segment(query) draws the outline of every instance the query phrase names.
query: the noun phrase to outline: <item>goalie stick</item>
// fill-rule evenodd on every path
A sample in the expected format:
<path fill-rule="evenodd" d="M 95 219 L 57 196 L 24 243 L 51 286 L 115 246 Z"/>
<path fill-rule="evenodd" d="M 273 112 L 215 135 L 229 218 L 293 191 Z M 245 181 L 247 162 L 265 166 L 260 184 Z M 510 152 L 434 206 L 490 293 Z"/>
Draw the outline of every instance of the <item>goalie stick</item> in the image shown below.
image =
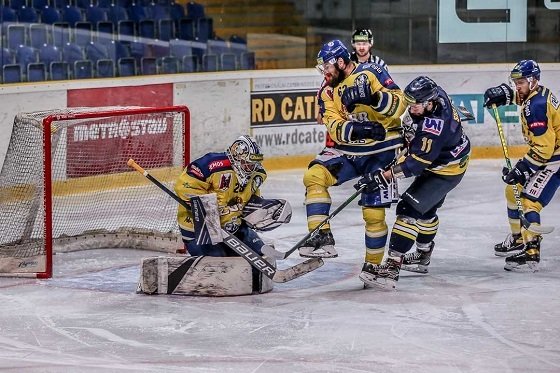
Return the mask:
<path fill-rule="evenodd" d="M 232 234 L 222 229 L 223 242 L 255 268 L 273 281 L 278 283 L 282 283 L 290 281 L 314 270 L 325 264 L 321 258 L 312 258 L 285 269 L 277 269 L 243 242 Z M 191 211 L 191 207 L 187 202 L 183 200 L 140 166 L 133 159 L 129 159 L 127 163 L 129 167 L 133 168 L 140 173 L 175 200 L 184 207 Z"/>
<path fill-rule="evenodd" d="M 266 255 L 280 260 L 285 259 L 289 256 L 295 251 L 310 238 L 319 232 L 320 228 L 322 227 L 341 211 L 357 197 L 360 195 L 367 186 L 367 184 L 364 184 L 358 189 L 349 197 L 338 207 L 329 215 L 322 221 L 311 231 L 286 252 L 281 252 L 277 250 L 271 246 L 267 246 L 263 247 L 263 253 Z M 398 160 L 401 157 L 405 155 L 407 150 L 403 148 L 396 156 L 390 164 L 386 166 L 387 169 L 394 165 Z"/>
<path fill-rule="evenodd" d="M 512 185 L 515 201 L 521 223 L 524 228 L 530 232 L 538 235 L 547 234 L 551 233 L 555 227 L 543 226 L 537 224 L 531 223 L 526 219 L 521 202 L 520 191 L 517 184 Z M 509 157 L 507 145 L 501 121 L 497 107 L 494 103 L 492 107 L 494 114 L 500 140 L 506 164 L 507 168 L 512 171 L 512 165 Z"/>

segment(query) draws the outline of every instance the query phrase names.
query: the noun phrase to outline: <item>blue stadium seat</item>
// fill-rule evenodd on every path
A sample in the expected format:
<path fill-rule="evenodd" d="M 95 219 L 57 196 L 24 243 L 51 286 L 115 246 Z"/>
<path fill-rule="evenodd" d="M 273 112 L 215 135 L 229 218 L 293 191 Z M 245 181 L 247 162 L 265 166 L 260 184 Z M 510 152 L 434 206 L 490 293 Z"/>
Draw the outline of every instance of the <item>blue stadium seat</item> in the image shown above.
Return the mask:
<path fill-rule="evenodd" d="M 235 34 L 230 36 L 229 40 L 231 43 L 242 44 L 247 44 L 247 41 L 243 38 Z"/>
<path fill-rule="evenodd" d="M 39 24 L 31 24 L 29 27 L 29 31 L 30 45 L 35 48 L 42 48 L 40 47 L 49 42 L 49 35 L 50 33 L 49 26 L 45 24 L 37 23 Z"/>
<path fill-rule="evenodd" d="M 22 82 L 22 69 L 20 65 L 18 64 L 9 64 L 3 66 L 2 74 L 3 76 L 3 83 L 18 83 Z"/>
<path fill-rule="evenodd" d="M 90 7 L 92 5 L 92 1 L 94 0 L 76 0 L 76 6 L 82 9 L 86 9 Z"/>
<path fill-rule="evenodd" d="M 152 57 L 142 57 L 141 60 L 140 69 L 141 75 L 156 75 L 157 73 L 157 69 L 156 58 Z"/>
<path fill-rule="evenodd" d="M 215 54 L 219 56 L 220 55 L 224 53 L 231 53 L 231 51 L 229 45 L 231 43 L 221 40 L 208 40 L 206 44 L 207 44 L 207 49 L 206 54 Z"/>
<path fill-rule="evenodd" d="M 11 8 L 15 10 L 17 10 L 21 8 L 21 7 L 26 5 L 26 0 L 10 0 L 9 3 Z"/>
<path fill-rule="evenodd" d="M 138 22 L 138 36 L 145 38 L 151 39 L 155 39 L 156 37 L 156 29 L 154 20 L 149 19 L 145 19 Z"/>
<path fill-rule="evenodd" d="M 61 53 L 59 49 L 55 46 L 50 44 L 45 44 L 39 48 L 38 53 L 38 61 L 44 63 L 50 70 L 50 66 L 52 62 L 61 61 Z"/>
<path fill-rule="evenodd" d="M 179 67 L 181 63 L 179 59 L 175 57 L 169 56 L 168 57 L 164 57 L 160 59 L 159 64 L 160 62 L 160 67 L 159 72 L 162 74 L 176 74 L 180 72 L 180 71 Z"/>
<path fill-rule="evenodd" d="M 84 60 L 85 58 L 83 49 L 78 45 L 73 43 L 66 43 L 62 49 L 62 60 L 67 62 L 73 67 L 75 62 L 80 60 Z"/>
<path fill-rule="evenodd" d="M 204 54 L 202 57 L 202 70 L 205 71 L 217 71 L 218 69 L 218 56 L 213 54 Z"/>
<path fill-rule="evenodd" d="M 120 77 L 133 76 L 137 75 L 136 74 L 136 62 L 135 58 L 131 57 L 127 57 L 123 58 L 118 59 L 118 73 Z"/>
<path fill-rule="evenodd" d="M 205 42 L 212 38 L 213 34 L 213 20 L 210 18 L 199 18 L 196 22 L 196 40 L 201 42 Z"/>
<path fill-rule="evenodd" d="M 78 60 L 74 62 L 73 77 L 75 79 L 86 79 L 93 78 L 93 65 L 92 61 L 88 60 Z"/>
<path fill-rule="evenodd" d="M 174 2 L 172 2 L 169 6 L 169 16 L 173 21 L 177 22 L 181 19 L 185 17 L 185 9 L 181 4 Z"/>
<path fill-rule="evenodd" d="M 26 33 L 25 26 L 20 24 L 9 24 L 7 27 L 7 35 L 8 47 L 13 50 L 17 50 L 20 45 L 26 45 Z"/>
<path fill-rule="evenodd" d="M 2 65 L 13 64 L 14 62 L 14 57 L 10 49 L 6 48 L 2 48 L 0 53 L 1 55 L 1 59 Z"/>
<path fill-rule="evenodd" d="M 93 40 L 92 35 L 92 30 L 93 28 L 91 23 L 83 21 L 81 22 L 76 22 L 75 27 L 73 30 L 73 39 L 75 43 L 79 45 L 84 46 L 91 42 Z"/>
<path fill-rule="evenodd" d="M 101 78 L 106 78 L 113 77 L 115 76 L 114 65 L 113 60 L 109 59 L 99 59 L 96 63 L 96 77 Z"/>
<path fill-rule="evenodd" d="M 122 7 L 117 5 L 111 5 L 108 9 L 107 15 L 107 19 L 113 23 L 116 27 L 118 25 L 119 21 L 128 20 L 128 16 L 125 8 Z"/>
<path fill-rule="evenodd" d="M 85 46 L 85 51 L 86 59 L 91 60 L 93 64 L 96 64 L 98 60 L 103 59 L 110 59 L 109 51 L 106 46 L 101 43 L 94 42 L 90 42 L 89 44 Z"/>
<path fill-rule="evenodd" d="M 184 55 L 182 59 L 182 72 L 186 73 L 197 72 L 198 70 L 198 60 L 197 56 L 193 55 Z"/>
<path fill-rule="evenodd" d="M 240 69 L 247 70 L 251 70 L 256 68 L 256 57 L 254 52 L 246 52 L 241 54 L 240 59 Z"/>
<path fill-rule="evenodd" d="M 55 22 L 52 26 L 52 32 L 51 30 L 52 40 L 53 44 L 59 47 L 63 47 L 67 43 L 69 43 L 71 39 L 70 34 L 70 29 L 68 24 L 64 22 Z"/>
<path fill-rule="evenodd" d="M 70 5 L 70 0 L 54 0 L 54 6 L 56 8 L 60 10 L 64 9 L 66 6 Z M 53 0 L 51 0 L 51 5 L 52 3 Z"/>
<path fill-rule="evenodd" d="M 109 21 L 101 21 L 97 23 L 97 38 L 109 39 L 113 39 L 114 29 L 115 29 L 113 23 Z"/>
<path fill-rule="evenodd" d="M 169 41 L 169 55 L 172 56 L 182 59 L 184 55 L 192 55 L 193 53 L 192 48 L 192 44 L 188 41 L 178 39 L 174 39 Z"/>
<path fill-rule="evenodd" d="M 197 19 L 205 17 L 204 6 L 193 1 L 189 1 L 186 5 L 187 14 L 190 18 Z"/>
<path fill-rule="evenodd" d="M 184 17 L 177 21 L 178 23 L 177 27 L 178 33 L 177 37 L 180 39 L 187 40 L 195 40 L 195 24 L 193 19 Z"/>
<path fill-rule="evenodd" d="M 19 22 L 24 23 L 34 23 L 38 22 L 38 15 L 36 10 L 33 7 L 29 7 L 23 6 L 19 9 L 18 14 L 18 18 Z"/>
<path fill-rule="evenodd" d="M 134 3 L 134 4 L 127 8 L 128 18 L 134 22 L 138 22 L 144 20 L 148 18 L 148 16 L 144 7 L 145 6 L 139 5 L 141 4 Z"/>
<path fill-rule="evenodd" d="M 68 62 L 60 61 L 54 61 L 50 63 L 49 71 L 50 69 L 50 76 L 51 80 L 68 80 L 70 77 L 70 69 L 69 64 Z"/>
<path fill-rule="evenodd" d="M 35 9 L 39 11 L 41 10 L 46 6 L 48 6 L 49 1 L 47 0 L 32 0 L 31 2 L 31 6 Z"/>
<path fill-rule="evenodd" d="M 9 22 L 17 22 L 17 15 L 15 11 L 9 7 L 7 6 L 1 6 L 1 11 L 0 18 L 1 16 L 4 23 Z"/>
<path fill-rule="evenodd" d="M 220 70 L 227 71 L 236 70 L 237 68 L 237 59 L 235 54 L 231 53 L 222 53 L 220 56 Z"/>
<path fill-rule="evenodd" d="M 85 11 L 85 20 L 89 22 L 93 25 L 95 29 L 97 29 L 98 23 L 103 21 L 107 21 L 106 13 L 105 9 L 99 7 L 94 5 L 90 5 Z"/>
<path fill-rule="evenodd" d="M 113 0 L 97 0 L 97 6 L 99 7 L 108 9 L 113 3 Z"/>
<path fill-rule="evenodd" d="M 148 57 L 149 51 L 149 47 L 145 44 L 141 42 L 131 42 L 129 45 L 129 56 L 135 59 L 136 61 L 136 66 L 139 66 L 142 57 Z"/>
<path fill-rule="evenodd" d="M 63 21 L 60 13 L 57 9 L 52 7 L 47 6 L 42 9 L 41 14 L 41 23 L 52 24 Z"/>
<path fill-rule="evenodd" d="M 136 36 L 135 25 L 134 21 L 128 20 L 122 20 L 118 22 L 117 32 L 118 34 L 119 40 L 129 40 L 135 36 Z"/>
<path fill-rule="evenodd" d="M 22 66 L 22 71 L 26 71 L 28 64 L 38 62 L 37 55 L 37 51 L 33 47 L 21 45 L 16 49 L 16 63 Z"/>
<path fill-rule="evenodd" d="M 83 17 L 82 16 L 81 9 L 75 6 L 72 6 L 68 5 L 63 9 L 62 14 L 62 20 L 63 22 L 67 22 L 70 26 L 70 27 L 74 27 L 76 23 L 76 22 L 80 22 L 84 21 Z"/>
<path fill-rule="evenodd" d="M 172 20 L 168 19 L 161 19 L 157 22 L 158 28 L 158 39 L 164 41 L 168 41 L 174 38 L 174 24 Z"/>
<path fill-rule="evenodd" d="M 47 74 L 46 67 L 44 63 L 31 63 L 27 65 L 27 81 L 30 82 L 35 82 L 46 81 L 47 79 Z"/>
<path fill-rule="evenodd" d="M 157 21 L 160 20 L 167 19 L 171 19 L 167 8 L 164 6 L 160 4 L 155 3 L 151 3 L 151 4 L 145 7 L 146 13 L 150 19 L 153 19 Z"/>

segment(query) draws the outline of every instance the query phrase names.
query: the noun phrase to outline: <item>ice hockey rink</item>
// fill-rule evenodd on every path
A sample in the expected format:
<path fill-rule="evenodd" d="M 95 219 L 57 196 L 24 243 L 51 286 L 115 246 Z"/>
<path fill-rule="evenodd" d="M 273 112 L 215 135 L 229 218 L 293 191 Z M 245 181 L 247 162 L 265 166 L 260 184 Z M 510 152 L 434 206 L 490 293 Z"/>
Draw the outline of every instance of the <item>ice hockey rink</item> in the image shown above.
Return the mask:
<path fill-rule="evenodd" d="M 217 298 L 135 294 L 140 258 L 162 254 L 122 249 L 109 249 L 55 254 L 55 275 L 49 280 L 0 278 L 0 372 L 360 372 L 428 372 L 433 373 L 500 372 L 560 372 L 560 228 L 556 223 L 560 216 L 558 195 L 543 212 L 543 225 L 556 225 L 556 230 L 544 238 L 540 271 L 536 273 L 511 273 L 503 270 L 504 259 L 493 255 L 493 245 L 508 233 L 500 160 L 474 160 L 459 188 L 451 192 L 439 215 L 441 222 L 429 275 L 402 272 L 397 291 L 364 290 L 358 276 L 363 259 L 363 225 L 360 208 L 355 201 L 331 222 L 340 257 L 328 260 L 323 267 L 292 282 L 277 284 L 272 292 L 260 295 Z M 293 222 L 263 236 L 274 241 L 278 249 L 287 250 L 305 235 L 304 190 L 301 180 L 303 170 L 272 172 L 263 187 L 263 196 L 289 199 L 294 209 Z M 333 208 L 353 193 L 352 184 L 332 188 Z M 295 252 L 281 267 L 301 260 Z M 394 221 L 394 208 L 388 212 L 389 225 Z"/>

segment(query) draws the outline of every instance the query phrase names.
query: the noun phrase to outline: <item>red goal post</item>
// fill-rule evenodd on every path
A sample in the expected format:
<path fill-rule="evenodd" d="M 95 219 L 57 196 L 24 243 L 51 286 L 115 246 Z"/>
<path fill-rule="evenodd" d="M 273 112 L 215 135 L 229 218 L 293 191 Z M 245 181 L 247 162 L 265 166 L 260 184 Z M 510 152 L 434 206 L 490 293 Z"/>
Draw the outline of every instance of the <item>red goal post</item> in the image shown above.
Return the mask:
<path fill-rule="evenodd" d="M 18 114 L 15 118 L 11 137 L 0 175 L 0 276 L 50 278 L 53 273 L 53 250 L 60 251 L 123 247 L 174 252 L 182 246 L 176 222 L 176 203 L 127 166 L 127 160 L 132 157 L 170 186 L 189 162 L 190 144 L 190 115 L 187 106 L 164 107 L 119 107 L 73 108 Z"/>

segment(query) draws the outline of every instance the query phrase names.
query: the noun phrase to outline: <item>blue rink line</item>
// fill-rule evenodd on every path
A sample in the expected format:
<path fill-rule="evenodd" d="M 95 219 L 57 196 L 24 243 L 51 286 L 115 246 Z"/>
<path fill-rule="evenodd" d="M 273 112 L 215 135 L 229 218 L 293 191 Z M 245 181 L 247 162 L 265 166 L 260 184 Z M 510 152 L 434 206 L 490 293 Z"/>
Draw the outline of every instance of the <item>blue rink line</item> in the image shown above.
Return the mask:
<path fill-rule="evenodd" d="M 130 265 L 93 271 L 81 274 L 66 275 L 62 277 L 54 277 L 48 280 L 44 280 L 44 285 L 49 286 L 117 293 L 135 293 L 140 273 L 140 265 Z M 316 270 L 286 283 L 278 283 L 274 284 L 274 292 L 280 292 L 305 289 L 328 285 L 345 280 L 353 276 L 357 276 L 359 266 L 352 264 L 336 262 L 331 263 L 327 260 L 323 266 Z M 304 259 L 288 259 L 280 264 L 281 269 L 298 263 Z"/>

